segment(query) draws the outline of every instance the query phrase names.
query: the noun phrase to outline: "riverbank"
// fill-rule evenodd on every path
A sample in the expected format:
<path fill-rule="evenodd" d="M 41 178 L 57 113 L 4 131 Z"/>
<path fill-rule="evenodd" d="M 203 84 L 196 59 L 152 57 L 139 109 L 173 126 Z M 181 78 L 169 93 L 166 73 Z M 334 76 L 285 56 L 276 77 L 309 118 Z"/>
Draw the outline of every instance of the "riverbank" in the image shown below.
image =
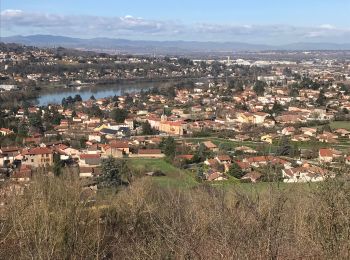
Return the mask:
<path fill-rule="evenodd" d="M 82 87 L 83 88 L 74 87 L 70 88 L 58 87 L 51 88 L 47 87 L 43 87 L 39 94 L 38 98 L 36 98 L 35 103 L 40 106 L 45 106 L 49 104 L 61 104 L 62 99 L 70 96 L 81 95 L 82 100 L 86 100 L 93 96 L 98 99 L 99 98 L 105 98 L 107 97 L 124 95 L 127 93 L 136 93 L 142 90 L 146 90 L 154 88 L 167 88 L 182 82 L 186 84 L 187 80 L 181 80 L 177 81 L 171 80 L 164 80 L 162 81 L 129 81 L 125 83 L 106 84 L 102 84 L 90 86 Z"/>

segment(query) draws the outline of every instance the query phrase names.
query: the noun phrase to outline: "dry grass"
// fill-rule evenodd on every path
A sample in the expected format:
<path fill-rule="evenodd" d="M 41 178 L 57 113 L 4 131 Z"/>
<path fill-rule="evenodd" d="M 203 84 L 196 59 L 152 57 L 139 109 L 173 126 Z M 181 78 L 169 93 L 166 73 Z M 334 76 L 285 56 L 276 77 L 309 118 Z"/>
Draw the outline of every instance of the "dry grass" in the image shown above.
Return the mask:
<path fill-rule="evenodd" d="M 98 259 L 102 258 L 115 259 L 350 259 L 350 191 L 348 183 L 338 180 L 328 181 L 316 187 L 311 191 L 297 187 L 293 192 L 272 185 L 260 193 L 251 193 L 233 189 L 220 189 L 205 185 L 191 189 L 179 189 L 155 186 L 154 182 L 146 178 L 135 181 L 131 186 L 110 197 L 110 201 L 103 206 L 88 207 L 81 198 L 81 190 L 78 180 L 70 178 L 40 178 L 33 183 L 24 195 L 9 199 L 7 211 L 1 221 L 1 242 L 0 259 Z"/>

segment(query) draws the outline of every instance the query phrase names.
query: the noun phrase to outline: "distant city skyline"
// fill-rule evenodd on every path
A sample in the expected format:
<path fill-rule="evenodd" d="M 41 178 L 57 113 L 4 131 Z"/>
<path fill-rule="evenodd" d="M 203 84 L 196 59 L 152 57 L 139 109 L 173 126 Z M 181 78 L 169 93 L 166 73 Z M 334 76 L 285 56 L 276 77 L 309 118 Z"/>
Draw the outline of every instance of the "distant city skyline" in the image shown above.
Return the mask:
<path fill-rule="evenodd" d="M 239 1 L 207 0 L 167 1 L 153 0 L 143 1 L 139 0 L 123 1 L 102 0 L 96 1 L 69 0 L 54 1 L 34 0 L 30 1 L 10 0 L 0 0 L 1 22 L 1 36 L 44 34 L 58 35 L 85 38 L 104 37 L 137 40 L 180 40 L 203 41 L 232 41 L 263 44 L 285 44 L 297 42 L 315 42 L 350 43 L 350 20 L 347 15 L 350 10 L 350 1 L 342 0 L 306 0 L 268 1 L 254 0 Z"/>

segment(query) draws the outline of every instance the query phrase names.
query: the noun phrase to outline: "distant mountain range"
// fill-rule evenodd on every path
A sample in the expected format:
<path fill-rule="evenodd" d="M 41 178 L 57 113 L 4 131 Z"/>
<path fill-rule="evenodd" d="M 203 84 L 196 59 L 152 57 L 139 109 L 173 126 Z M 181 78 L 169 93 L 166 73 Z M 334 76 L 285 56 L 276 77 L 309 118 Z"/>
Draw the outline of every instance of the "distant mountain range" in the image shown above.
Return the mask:
<path fill-rule="evenodd" d="M 7 43 L 16 43 L 33 46 L 42 47 L 55 47 L 76 48 L 88 50 L 98 50 L 108 52 L 115 52 L 135 54 L 149 54 L 153 53 L 160 54 L 175 54 L 198 53 L 225 52 L 255 51 L 286 50 L 304 51 L 311 50 L 350 50 L 350 43 L 341 44 L 331 43 L 296 43 L 284 45 L 272 46 L 274 45 L 253 44 L 238 42 L 211 42 L 189 41 L 152 41 L 130 40 L 123 39 L 101 38 L 84 39 L 61 36 L 45 35 L 32 35 L 28 36 L 20 36 L 0 37 L 0 41 Z"/>

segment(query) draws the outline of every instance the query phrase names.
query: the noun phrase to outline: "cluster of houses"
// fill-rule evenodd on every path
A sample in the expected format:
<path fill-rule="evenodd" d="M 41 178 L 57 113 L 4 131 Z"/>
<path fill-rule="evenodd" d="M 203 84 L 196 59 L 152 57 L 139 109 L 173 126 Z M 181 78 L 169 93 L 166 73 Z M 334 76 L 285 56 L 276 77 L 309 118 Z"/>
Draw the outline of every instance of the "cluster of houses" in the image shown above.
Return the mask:
<path fill-rule="evenodd" d="M 280 164 L 284 167 L 283 178 L 293 181 L 298 175 L 305 176 L 300 179 L 315 181 L 320 179 L 321 170 L 315 170 L 316 166 L 309 163 L 303 163 L 297 167 L 292 167 L 276 157 L 254 157 L 258 153 L 251 147 L 243 145 L 247 141 L 259 143 L 273 144 L 282 137 L 287 137 L 293 142 L 312 142 L 336 144 L 350 138 L 350 131 L 343 128 L 323 130 L 319 127 L 298 127 L 297 124 L 313 121 L 329 122 L 333 120 L 337 110 L 319 108 L 314 105 L 310 105 L 303 108 L 290 106 L 277 116 L 264 112 L 264 108 L 273 107 L 276 103 L 289 105 L 290 99 L 282 88 L 275 87 L 276 95 L 257 96 L 252 87 L 246 87 L 241 94 L 233 94 L 231 102 L 219 100 L 216 93 L 224 85 L 220 84 L 199 85 L 193 89 L 181 89 L 176 91 L 176 96 L 173 100 L 161 94 L 148 94 L 144 99 L 144 110 L 126 104 L 127 96 L 119 96 L 117 100 L 110 98 L 92 99 L 76 102 L 67 107 L 60 105 L 50 105 L 45 109 L 35 106 L 25 109 L 21 108 L 15 113 L 9 110 L 4 112 L 20 121 L 27 121 L 30 114 L 40 113 L 42 117 L 55 110 L 62 118 L 59 124 L 55 125 L 53 129 L 42 133 L 31 132 L 29 137 L 24 138 L 22 147 L 15 148 L 1 147 L 0 159 L 3 167 L 9 164 L 21 165 L 14 171 L 20 175 L 24 173 L 28 176 L 30 167 L 42 167 L 53 164 L 53 154 L 58 154 L 63 161 L 73 162 L 80 167 L 80 173 L 82 177 L 94 176 L 99 173 L 98 169 L 102 159 L 111 156 L 120 158 L 125 157 L 148 157 L 159 158 L 164 156 L 159 147 L 162 135 L 170 135 L 182 139 L 205 129 L 219 133 L 223 130 L 231 130 L 234 134 L 231 140 L 237 142 L 242 142 L 242 146 L 236 147 L 236 152 L 246 155 L 245 159 L 236 161 L 246 173 L 242 178 L 257 181 L 260 172 L 255 169 L 267 163 Z M 236 158 L 225 155 L 225 160 L 220 156 L 206 159 L 205 164 L 212 169 L 205 174 L 208 180 L 225 179 L 230 163 Z M 117 107 L 121 109 L 128 107 L 128 117 L 121 123 L 117 123 L 110 117 L 97 117 L 89 115 L 86 111 L 96 105 L 104 113 L 109 113 Z M 346 158 L 346 153 L 339 155 L 335 149 L 327 152 L 321 148 L 318 155 L 312 156 L 319 163 L 330 163 L 339 158 Z M 68 141 L 83 135 L 86 139 L 85 149 L 74 149 Z M 142 137 L 142 128 L 140 124 L 148 122 L 150 127 L 160 135 L 152 137 Z M 213 142 L 202 142 L 207 149 L 218 155 L 219 149 Z M 16 135 L 13 130 L 6 128 L 0 128 L 0 136 Z M 61 142 L 44 142 L 45 139 L 61 136 Z M 141 94 L 135 93 L 130 95 L 133 102 L 142 98 Z M 237 108 L 235 104 L 242 102 L 248 107 L 248 111 Z M 311 96 L 313 90 L 304 102 L 310 104 L 317 95 Z M 259 127 L 259 131 L 244 131 L 247 126 Z M 223 165 L 221 173 L 215 169 L 215 164 Z M 170 109 L 171 113 L 164 113 L 166 107 Z M 196 104 L 188 107 L 188 102 Z M 192 155 L 182 154 L 186 157 Z"/>
<path fill-rule="evenodd" d="M 110 140 L 106 143 L 102 144 L 95 141 L 86 141 L 86 149 L 76 149 L 67 145 L 62 142 L 40 143 L 39 145 L 26 148 L 20 147 L 4 147 L 0 148 L 0 168 L 7 168 L 12 169 L 10 177 L 18 181 L 26 181 L 30 180 L 34 170 L 38 168 L 48 168 L 54 164 L 55 156 L 61 161 L 69 165 L 78 167 L 80 173 L 80 177 L 93 177 L 98 175 L 100 171 L 101 160 L 110 156 L 117 158 L 161 158 L 165 156 L 159 148 L 144 148 L 146 143 L 159 144 L 161 140 L 160 138 L 152 138 L 149 140 L 144 140 L 144 138 L 137 138 L 132 140 L 120 140 L 116 139 Z M 134 152 L 129 151 L 132 146 Z M 139 144 L 143 144 L 141 147 Z"/>
<path fill-rule="evenodd" d="M 241 180 L 246 180 L 254 183 L 262 180 L 267 173 L 271 173 L 276 177 L 280 176 L 279 182 L 281 180 L 287 183 L 302 182 L 316 182 L 325 180 L 326 178 L 335 177 L 334 173 L 326 168 L 325 165 L 335 160 L 342 158 L 346 160 L 346 164 L 350 164 L 350 157 L 336 150 L 327 148 L 323 148 L 319 149 L 319 154 L 317 160 L 311 163 L 307 161 L 297 160 L 290 158 L 283 158 L 271 155 L 257 155 L 258 151 L 245 146 L 238 146 L 233 150 L 243 152 L 244 156 L 240 156 L 240 160 L 235 156 L 231 156 L 227 154 L 218 153 L 219 149 L 212 141 L 203 141 L 203 146 L 214 154 L 211 158 L 207 158 L 204 162 L 205 167 L 204 176 L 207 181 L 218 181 L 227 180 L 229 176 L 229 171 L 232 164 L 236 164 L 242 172 Z M 190 154 L 178 155 L 177 158 L 189 161 L 194 157 Z"/>
<path fill-rule="evenodd" d="M 176 57 L 170 59 L 145 57 L 131 57 L 127 55 L 100 55 L 96 53 L 96 55 L 75 55 L 71 53 L 63 53 L 58 56 L 55 50 L 34 48 L 32 47 L 22 46 L 14 50 L 0 50 L 0 64 L 5 64 L 4 70 L 0 69 L 0 75 L 9 81 L 18 84 L 25 84 L 29 82 L 40 83 L 38 82 L 57 83 L 62 83 L 71 82 L 66 86 L 82 86 L 88 83 L 111 82 L 122 79 L 129 79 L 131 80 L 143 78 L 169 78 L 195 76 L 204 76 L 205 70 L 201 71 L 200 67 L 189 63 L 180 63 Z M 27 68 L 29 72 L 24 75 L 21 73 L 12 73 L 11 68 L 13 66 L 30 63 Z M 63 65 L 67 64 L 78 67 L 78 70 L 71 70 L 67 69 L 61 73 L 57 73 L 53 66 Z M 35 67 L 46 66 L 47 71 L 38 73 Z M 5 91 L 15 90 L 6 86 Z M 99 64 L 102 68 L 97 68 Z"/>
<path fill-rule="evenodd" d="M 75 166 L 79 169 L 79 173 L 80 177 L 94 177 L 100 175 L 100 170 L 101 160 L 110 156 L 117 158 L 163 158 L 165 156 L 160 147 L 162 140 L 162 136 L 134 136 L 127 138 L 118 138 L 115 134 L 114 138 L 106 138 L 104 143 L 100 137 L 108 135 L 100 133 L 107 126 L 102 124 L 94 129 L 85 142 L 85 148 L 74 148 L 68 145 L 66 141 L 40 142 L 42 137 L 37 138 L 38 144 L 32 143 L 24 147 L 0 147 L 0 167 L 12 169 L 10 177 L 17 181 L 26 181 L 30 180 L 34 169 L 53 166 L 55 156 L 68 165 Z M 277 156 L 269 155 L 260 155 L 256 149 L 248 146 L 237 146 L 233 148 L 234 155 L 221 151 L 218 145 L 209 140 L 198 141 L 197 143 L 186 141 L 179 138 L 176 145 L 188 148 L 186 153 L 180 153 L 175 158 L 187 162 L 191 162 L 195 153 L 199 149 L 199 145 L 203 145 L 207 151 L 211 152 L 212 157 L 208 157 L 203 163 L 206 169 L 204 173 L 206 180 L 211 181 L 226 180 L 232 163 L 236 163 L 240 168 L 244 174 L 241 178 L 255 182 L 262 178 L 266 167 L 278 167 L 277 173 L 281 173 L 285 182 L 316 181 L 322 180 L 331 173 L 322 166 L 336 161 L 343 160 L 346 164 L 350 164 L 350 157 L 347 157 L 346 153 L 330 148 L 319 148 L 318 155 L 314 162 L 302 161 L 291 158 L 281 158 Z"/>
<path fill-rule="evenodd" d="M 187 152 L 176 152 L 176 158 L 190 163 L 201 143 L 212 154 L 202 162 L 206 169 L 204 176 L 208 181 L 225 180 L 232 164 L 237 164 L 244 174 L 241 178 L 255 182 L 264 177 L 264 170 L 267 166 L 276 168 L 286 182 L 307 181 L 319 181 L 334 173 L 328 167 L 338 163 L 349 163 L 347 148 L 350 132 L 345 128 L 333 128 L 324 126 L 340 117 L 349 119 L 350 103 L 349 66 L 345 63 L 343 68 L 323 60 L 303 61 L 299 64 L 289 61 L 249 61 L 241 59 L 235 61 L 225 60 L 201 60 L 189 61 L 176 58 L 162 58 L 122 57 L 103 55 L 92 56 L 87 58 L 64 55 L 59 59 L 49 50 L 30 48 L 23 52 L 10 51 L 0 52 L 0 62 L 14 65 L 30 61 L 33 65 L 44 64 L 48 66 L 62 62 L 79 65 L 83 60 L 85 64 L 115 64 L 132 65 L 133 70 L 127 66 L 101 70 L 88 68 L 72 72 L 66 71 L 58 76 L 51 72 L 43 74 L 32 73 L 17 75 L 6 70 L 0 72 L 2 78 L 10 78 L 14 82 L 19 84 L 27 81 L 42 82 L 48 81 L 67 82 L 75 80 L 78 85 L 85 81 L 94 82 L 100 80 L 127 78 L 205 76 L 205 81 L 173 88 L 174 93 L 159 91 L 149 91 L 99 99 L 77 100 L 68 104 L 57 104 L 44 107 L 34 106 L 16 109 L 3 109 L 2 114 L 10 121 L 27 124 L 32 114 L 39 115 L 44 120 L 54 114 L 60 117 L 59 123 L 53 124 L 51 128 L 30 129 L 22 144 L 10 145 L 0 144 L 0 167 L 10 169 L 10 177 L 19 180 L 28 180 L 35 168 L 52 166 L 57 158 L 69 165 L 78 166 L 81 177 L 93 177 L 100 173 L 99 167 L 103 159 L 109 156 L 120 158 L 142 157 L 147 158 L 161 158 L 165 156 L 160 148 L 160 144 L 163 136 L 174 136 L 179 143 L 185 144 Z M 285 139 L 294 144 L 302 144 L 295 156 L 278 156 L 274 151 L 262 152 L 257 146 L 277 146 L 281 139 Z M 194 142 L 186 141 L 190 137 L 203 135 L 208 133 L 214 137 L 221 137 L 235 144 L 229 151 L 212 142 L 210 138 L 203 138 Z M 13 136 L 19 135 L 19 127 L 0 127 L 0 140 L 14 140 Z M 256 67 L 264 67 L 263 74 L 258 76 L 258 80 L 264 82 L 264 89 L 260 92 L 255 89 L 252 76 L 240 77 L 242 70 L 248 75 L 259 73 Z M 115 109 L 126 110 L 126 120 L 117 120 L 110 115 Z M 300 84 L 304 78 L 309 79 L 308 86 Z M 149 125 L 152 131 L 144 133 L 145 124 Z M 102 116 L 88 112 L 96 108 Z M 10 89 L 11 84 L 4 84 L 5 88 Z M 223 75 L 226 80 L 217 80 Z M 225 77 L 232 77 L 232 83 Z M 214 81 L 214 68 L 217 69 Z M 311 83 L 318 85 L 313 87 Z"/>

